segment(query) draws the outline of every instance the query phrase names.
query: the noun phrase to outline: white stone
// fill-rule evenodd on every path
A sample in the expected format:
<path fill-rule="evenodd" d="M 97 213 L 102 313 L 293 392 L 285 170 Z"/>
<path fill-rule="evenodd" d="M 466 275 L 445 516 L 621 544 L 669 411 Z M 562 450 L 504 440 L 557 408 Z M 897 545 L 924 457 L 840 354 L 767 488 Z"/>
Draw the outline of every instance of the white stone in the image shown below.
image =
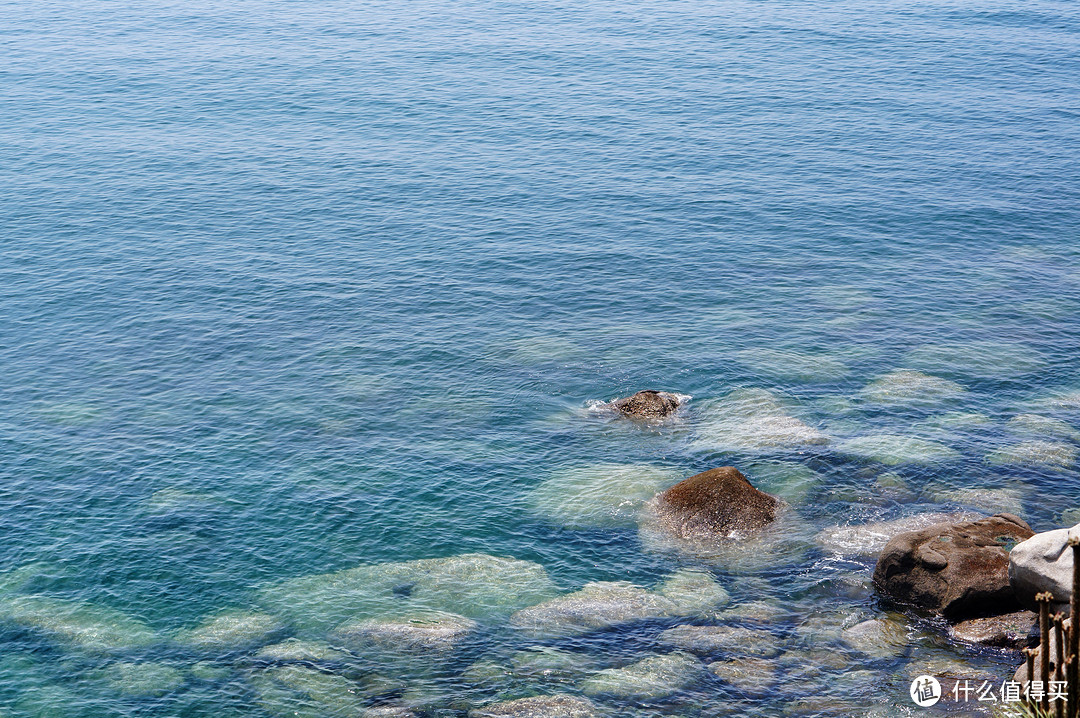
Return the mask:
<path fill-rule="evenodd" d="M 1036 594 L 1049 591 L 1057 603 L 1067 603 L 1071 600 L 1073 577 L 1073 550 L 1066 544 L 1070 536 L 1080 536 L 1080 524 L 1068 529 L 1060 529 L 1039 533 L 1013 547 L 1011 551 L 1008 571 L 1010 582 L 1020 602 L 1030 607 L 1035 607 L 1034 598 Z"/>

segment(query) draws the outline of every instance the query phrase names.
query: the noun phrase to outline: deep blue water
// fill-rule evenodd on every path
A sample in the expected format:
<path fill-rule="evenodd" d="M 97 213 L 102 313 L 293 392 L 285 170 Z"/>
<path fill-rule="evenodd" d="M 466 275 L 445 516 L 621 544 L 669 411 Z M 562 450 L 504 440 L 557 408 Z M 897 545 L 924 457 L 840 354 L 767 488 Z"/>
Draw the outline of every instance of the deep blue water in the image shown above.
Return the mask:
<path fill-rule="evenodd" d="M 0 571 L 43 562 L 25 593 L 117 610 L 166 637 L 226 608 L 254 608 L 259 589 L 288 578 L 375 563 L 480 552 L 538 562 L 565 591 L 599 579 L 651 584 L 688 562 L 644 550 L 633 527 L 574 530 L 537 513 L 529 492 L 561 471 L 603 463 L 660 465 L 683 477 L 717 465 L 799 464 L 820 474 L 809 494 L 791 502 L 812 535 L 823 527 L 971 506 L 977 490 L 1004 489 L 1037 531 L 1079 521 L 1078 433 L 1013 420 L 1030 414 L 1080 427 L 1080 8 L 1069 2 L 676 2 L 310 2 L 306 0 L 116 4 L 0 1 Z M 245 655 L 193 656 L 164 639 L 135 653 L 92 654 L 0 609 L 0 716 L 273 716 L 253 695 Z M 833 590 L 835 576 L 867 577 L 868 560 L 837 560 L 813 543 L 805 554 L 748 572 L 712 567 L 737 602 L 766 596 L 793 610 L 786 637 L 815 603 L 881 615 L 874 593 Z M 707 436 L 720 399 L 743 388 L 768 389 L 829 444 L 732 448 Z M 605 703 L 621 715 L 665 715 L 818 714 L 783 692 L 749 703 L 708 680 L 647 708 Z M 648 387 L 693 395 L 678 423 L 642 429 L 585 408 Z M 939 401 L 879 405 L 867 400 L 864 386 L 897 369 L 919 370 L 967 390 Z M 847 716 L 906 695 L 909 653 L 869 665 L 881 681 L 826 707 Z M 880 434 L 918 436 L 957 452 L 930 463 L 853 455 L 844 442 Z M 108 677 L 118 662 L 167 662 L 185 677 L 161 696 L 127 696 Z M 409 685 L 446 684 L 425 715 L 457 716 L 498 696 L 452 679 L 475 655 L 440 678 L 402 673 Z M 1004 678 L 1013 657 L 971 653 L 926 636 L 921 644 Z M 212 680 L 189 673 L 198 659 L 223 669 Z M 613 656 L 600 639 L 582 650 Z M 1015 456 L 1038 440 L 1039 457 Z"/>

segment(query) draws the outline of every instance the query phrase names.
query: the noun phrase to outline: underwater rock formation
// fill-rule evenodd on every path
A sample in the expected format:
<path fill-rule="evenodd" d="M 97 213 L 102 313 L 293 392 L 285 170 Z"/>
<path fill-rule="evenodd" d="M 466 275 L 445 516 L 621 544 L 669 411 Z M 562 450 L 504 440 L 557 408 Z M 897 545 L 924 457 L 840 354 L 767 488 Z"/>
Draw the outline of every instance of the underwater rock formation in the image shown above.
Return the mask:
<path fill-rule="evenodd" d="M 644 503 L 677 480 L 678 474 L 674 471 L 660 466 L 625 464 L 596 464 L 556 471 L 532 491 L 529 498 L 530 507 L 546 519 L 571 529 L 605 527 L 633 526 L 639 510 Z"/>
<path fill-rule="evenodd" d="M 446 653 L 461 644 L 477 627 L 477 622 L 462 616 L 443 612 L 428 611 L 404 616 L 368 619 L 344 625 L 333 632 L 334 640 L 349 648 L 361 651 L 372 648 L 394 653 Z"/>
<path fill-rule="evenodd" d="M 729 593 L 705 572 L 684 569 L 676 572 L 652 591 L 628 582 L 595 582 L 587 584 L 580 590 L 522 610 L 511 616 L 510 625 L 530 635 L 549 637 L 583 634 L 641 621 L 690 616 L 706 617 L 730 601 Z"/>
<path fill-rule="evenodd" d="M 770 392 L 762 389 L 740 389 L 717 401 L 707 403 L 703 408 L 704 419 L 698 428 L 698 436 L 693 445 L 706 450 L 759 452 L 785 448 L 789 449 L 804 448 L 828 444 L 830 439 L 827 435 L 788 413 L 786 403 Z"/>
<path fill-rule="evenodd" d="M 779 640 L 768 630 L 734 626 L 714 626 L 682 625 L 663 631 L 658 638 L 659 643 L 701 655 L 724 654 L 770 658 L 780 654 Z"/>
<path fill-rule="evenodd" d="M 1008 514 L 999 514 L 989 518 L 952 524 L 939 524 L 893 537 L 885 547 L 875 567 L 874 582 L 880 592 L 898 601 L 930 609 L 952 620 L 1011 611 L 1019 607 L 1008 577 L 1009 548 L 1035 534 L 1021 518 Z"/>
<path fill-rule="evenodd" d="M 600 714 L 591 702 L 582 698 L 566 695 L 553 695 L 549 696 L 537 696 L 496 703 L 469 712 L 469 718 L 597 718 Z"/>
<path fill-rule="evenodd" d="M 269 612 L 286 617 L 297 626 L 308 631 L 328 631 L 348 622 L 425 610 L 442 611 L 480 620 L 492 619 L 557 596 L 558 590 L 541 565 L 531 562 L 480 554 L 464 554 L 450 557 L 367 565 L 335 572 L 300 577 L 269 586 L 259 593 L 259 601 Z"/>
<path fill-rule="evenodd" d="M 275 617 L 264 613 L 230 610 L 206 619 L 196 628 L 179 632 L 175 638 L 176 643 L 189 647 L 204 650 L 236 650 L 250 647 L 269 642 L 280 636 L 284 629 L 283 624 Z"/>
<path fill-rule="evenodd" d="M 609 696 L 622 699 L 655 700 L 671 696 L 696 679 L 701 672 L 701 665 L 696 658 L 686 653 L 677 652 L 669 654 L 650 656 L 624 667 L 603 670 L 581 683 L 581 691 L 588 696 Z"/>

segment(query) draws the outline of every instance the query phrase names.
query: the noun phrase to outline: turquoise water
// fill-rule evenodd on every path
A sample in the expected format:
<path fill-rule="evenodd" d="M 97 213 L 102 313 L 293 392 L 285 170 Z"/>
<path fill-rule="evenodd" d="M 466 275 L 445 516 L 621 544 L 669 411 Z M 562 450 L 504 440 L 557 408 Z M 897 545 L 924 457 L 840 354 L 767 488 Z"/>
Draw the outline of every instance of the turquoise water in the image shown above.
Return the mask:
<path fill-rule="evenodd" d="M 1079 521 L 1080 371 L 1080 10 L 1070 2 L 547 2 L 156 2 L 130 6 L 81 1 L 0 4 L 0 209 L 3 249 L 0 273 L 0 571 L 26 570 L 0 580 L 0 714 L 7 717 L 358 715 L 360 707 L 412 705 L 421 715 L 456 716 L 499 698 L 580 690 L 590 674 L 658 652 L 658 630 L 703 618 L 650 622 L 572 639 L 536 642 L 507 629 L 505 612 L 478 613 L 479 635 L 454 656 L 403 663 L 363 653 L 312 664 L 346 692 L 265 688 L 279 664 L 255 657 L 262 646 L 292 635 L 323 641 L 326 635 L 271 600 L 285 580 L 374 564 L 482 553 L 537 563 L 563 593 L 593 581 L 631 581 L 650 588 L 679 568 L 704 568 L 740 604 L 762 600 L 783 611 L 766 625 L 780 646 L 775 686 L 761 696 L 734 687 L 703 669 L 670 697 L 595 700 L 616 715 L 887 715 L 907 696 L 908 671 L 926 659 L 961 661 L 973 675 L 1007 676 L 1015 657 L 955 647 L 932 624 L 894 616 L 909 638 L 877 655 L 845 643 L 838 630 L 887 614 L 866 584 L 873 559 L 821 546 L 819 530 L 934 511 L 1014 509 L 1039 531 Z M 627 511 L 578 526 L 572 488 L 613 470 L 661 484 L 729 463 L 792 504 L 798 548 L 760 561 L 709 561 L 650 550 Z M 676 421 L 643 429 L 596 410 L 596 404 L 648 387 L 692 395 Z M 591 661 L 579 674 L 480 677 L 476 665 L 511 665 L 515 650 L 552 645 Z M 225 610 L 270 612 L 275 631 L 194 648 L 183 633 Z M 762 406 L 818 432 L 820 443 L 762 439 L 753 421 Z M 542 504 L 533 492 L 550 480 L 567 487 L 569 508 Z M 898 370 L 921 371 L 909 393 L 875 381 Z M 748 410 L 731 392 L 769 390 Z M 397 684 L 369 690 L 374 675 Z"/>

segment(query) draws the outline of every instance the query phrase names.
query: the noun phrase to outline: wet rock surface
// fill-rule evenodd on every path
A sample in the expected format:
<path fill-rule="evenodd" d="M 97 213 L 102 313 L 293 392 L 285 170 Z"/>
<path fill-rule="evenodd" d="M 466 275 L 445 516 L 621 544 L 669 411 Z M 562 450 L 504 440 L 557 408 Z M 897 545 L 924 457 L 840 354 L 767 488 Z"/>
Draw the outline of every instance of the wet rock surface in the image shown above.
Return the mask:
<path fill-rule="evenodd" d="M 622 414 L 635 419 L 646 420 L 653 420 L 662 419 L 674 413 L 680 405 L 679 397 L 671 393 L 654 390 L 642 390 L 630 396 L 614 400 L 611 405 Z"/>
<path fill-rule="evenodd" d="M 756 489 L 736 468 L 728 466 L 709 470 L 690 477 L 657 496 L 647 507 L 647 521 L 652 528 L 668 533 L 681 540 L 696 540 L 720 538 L 734 538 L 752 534 L 774 522 L 783 504 L 779 499 Z"/>
<path fill-rule="evenodd" d="M 881 593 L 895 600 L 934 611 L 952 620 L 996 614 L 1016 609 L 1018 605 L 1008 577 L 1009 550 L 1015 544 L 1032 536 L 1033 532 L 1023 520 L 1010 514 L 1000 514 L 989 518 L 953 524 L 940 524 L 895 536 L 888 542 L 875 567 L 874 584 Z"/>
<path fill-rule="evenodd" d="M 1014 649 L 1020 649 L 1031 646 L 1038 642 L 1037 614 L 1030 611 L 1018 611 L 1002 615 L 971 619 L 949 626 L 948 631 L 950 637 L 958 641 L 992 647 Z"/>

